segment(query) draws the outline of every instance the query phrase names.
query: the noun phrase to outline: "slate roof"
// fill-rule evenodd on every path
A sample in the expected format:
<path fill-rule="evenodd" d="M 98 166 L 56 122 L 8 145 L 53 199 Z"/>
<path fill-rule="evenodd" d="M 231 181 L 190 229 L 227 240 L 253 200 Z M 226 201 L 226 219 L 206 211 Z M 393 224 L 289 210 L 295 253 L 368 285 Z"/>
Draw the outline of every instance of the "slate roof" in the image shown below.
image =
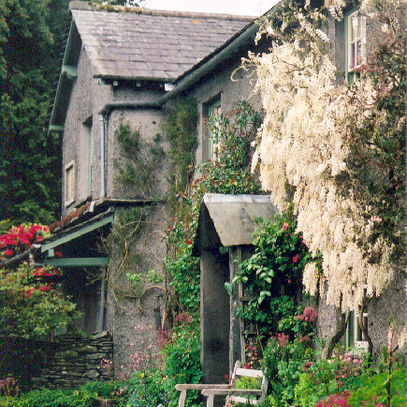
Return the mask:
<path fill-rule="evenodd" d="M 85 49 L 92 63 L 94 76 L 127 79 L 148 79 L 166 81 L 172 81 L 189 69 L 207 55 L 219 47 L 233 35 L 252 21 L 250 17 L 210 14 L 161 11 L 124 7 L 115 9 L 118 11 L 107 11 L 81 7 L 76 10 L 73 5 L 71 12 Z"/>

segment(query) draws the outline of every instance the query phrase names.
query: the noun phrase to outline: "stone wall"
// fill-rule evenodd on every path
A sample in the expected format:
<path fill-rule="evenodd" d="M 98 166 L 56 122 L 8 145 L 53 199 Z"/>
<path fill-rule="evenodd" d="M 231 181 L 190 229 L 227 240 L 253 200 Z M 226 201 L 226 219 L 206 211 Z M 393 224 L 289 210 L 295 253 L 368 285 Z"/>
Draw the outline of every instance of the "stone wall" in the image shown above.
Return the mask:
<path fill-rule="evenodd" d="M 111 335 L 106 332 L 101 332 L 85 338 L 80 338 L 73 336 L 65 335 L 58 338 L 58 341 L 47 344 L 48 351 L 44 353 L 46 359 L 39 374 L 31 379 L 34 388 L 70 388 L 77 387 L 89 381 L 98 380 L 108 380 L 113 377 L 113 371 L 104 367 L 101 362 L 104 359 L 111 361 L 113 356 L 113 343 Z"/>

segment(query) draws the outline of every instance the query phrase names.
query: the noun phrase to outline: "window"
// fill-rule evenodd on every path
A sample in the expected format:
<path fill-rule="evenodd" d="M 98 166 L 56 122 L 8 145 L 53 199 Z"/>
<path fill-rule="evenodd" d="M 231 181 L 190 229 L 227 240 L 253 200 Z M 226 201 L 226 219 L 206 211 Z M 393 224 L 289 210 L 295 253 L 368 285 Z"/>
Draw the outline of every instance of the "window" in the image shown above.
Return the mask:
<path fill-rule="evenodd" d="M 219 116 L 221 115 L 221 94 L 212 99 L 208 102 L 203 104 L 202 108 L 203 110 L 202 112 L 204 124 L 203 133 L 203 146 L 202 144 L 203 161 L 211 160 L 212 161 L 216 161 L 219 157 L 219 144 L 216 140 L 213 133 L 212 133 L 209 125 L 209 121 L 210 117 Z"/>
<path fill-rule="evenodd" d="M 367 352 L 368 348 L 368 343 L 366 335 L 363 332 L 359 325 L 360 311 L 360 307 L 358 311 L 349 311 L 348 318 L 348 323 L 346 331 L 346 349 L 353 348 L 357 351 L 362 352 Z M 365 307 L 362 318 L 362 322 L 367 334 L 368 330 L 368 314 Z M 364 291 L 366 297 L 367 289 L 365 286 Z"/>
<path fill-rule="evenodd" d="M 208 140 L 209 146 L 208 144 L 209 159 L 213 161 L 217 161 L 219 158 L 219 149 L 220 145 L 219 140 L 217 140 L 214 134 L 209 134 Z M 221 103 L 220 99 L 210 105 L 208 113 L 209 113 L 209 118 L 212 117 L 217 117 L 221 115 Z M 208 131 L 210 131 L 209 128 Z"/>
<path fill-rule="evenodd" d="M 347 70 L 348 74 L 352 73 L 364 63 L 366 62 L 366 18 L 359 13 L 359 11 L 354 11 L 346 17 L 346 39 Z"/>
<path fill-rule="evenodd" d="M 65 185 L 64 192 L 65 202 L 65 206 L 68 206 L 74 202 L 75 198 L 75 161 L 73 160 L 66 164 L 65 167 Z"/>

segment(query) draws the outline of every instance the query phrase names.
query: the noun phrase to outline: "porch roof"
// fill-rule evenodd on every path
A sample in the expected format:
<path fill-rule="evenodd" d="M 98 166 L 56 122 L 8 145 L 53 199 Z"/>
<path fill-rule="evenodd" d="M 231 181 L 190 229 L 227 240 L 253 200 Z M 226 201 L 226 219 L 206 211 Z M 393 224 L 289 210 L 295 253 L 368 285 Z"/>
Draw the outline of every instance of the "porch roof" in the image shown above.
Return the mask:
<path fill-rule="evenodd" d="M 235 195 L 213 194 L 204 194 L 200 212 L 198 228 L 193 250 L 195 255 L 199 254 L 202 249 L 213 248 L 220 244 L 226 247 L 231 246 L 244 245 L 248 245 L 252 243 L 252 235 L 256 226 L 256 219 L 260 217 L 264 219 L 272 219 L 277 212 L 276 208 L 272 203 L 270 195 Z"/>

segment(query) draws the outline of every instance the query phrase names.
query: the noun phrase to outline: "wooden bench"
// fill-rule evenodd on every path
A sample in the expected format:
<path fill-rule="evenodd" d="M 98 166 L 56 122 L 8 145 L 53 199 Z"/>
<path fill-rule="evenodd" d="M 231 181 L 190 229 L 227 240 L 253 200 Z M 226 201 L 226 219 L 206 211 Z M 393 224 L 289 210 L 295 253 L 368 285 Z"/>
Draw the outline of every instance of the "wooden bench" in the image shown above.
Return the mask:
<path fill-rule="evenodd" d="M 239 367 L 242 365 L 238 360 L 235 365 L 230 384 L 178 384 L 174 387 L 180 392 L 178 407 L 184 407 L 186 396 L 188 390 L 201 390 L 202 395 L 207 398 L 207 402 L 206 407 L 214 407 L 214 400 L 216 396 L 225 396 L 235 403 L 239 403 L 255 405 L 262 403 L 265 399 L 267 393 L 268 381 L 261 370 L 247 369 Z M 235 386 L 238 377 L 254 378 L 255 379 L 261 378 L 261 384 L 259 388 L 249 389 L 236 389 Z"/>

